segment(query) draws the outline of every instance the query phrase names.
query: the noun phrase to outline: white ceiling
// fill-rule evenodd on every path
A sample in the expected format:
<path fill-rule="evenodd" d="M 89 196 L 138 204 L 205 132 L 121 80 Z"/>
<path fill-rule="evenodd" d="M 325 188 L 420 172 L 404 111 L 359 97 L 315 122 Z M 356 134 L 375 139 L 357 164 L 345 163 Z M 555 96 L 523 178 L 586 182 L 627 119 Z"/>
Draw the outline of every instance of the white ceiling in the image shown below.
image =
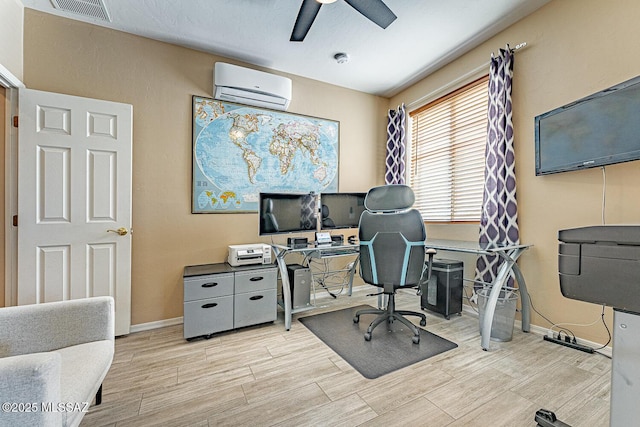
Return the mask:
<path fill-rule="evenodd" d="M 364 17 L 342 0 L 322 7 L 304 42 L 289 42 L 290 35 L 303 0 L 103 0 L 112 22 L 103 21 L 55 9 L 51 0 L 22 0 L 25 7 L 219 55 L 262 67 L 306 77 L 376 95 L 390 97 L 468 51 L 551 0 L 383 0 L 398 18 L 387 28 L 382 29 Z M 347 52 L 351 58 L 348 63 L 338 64 L 332 57 L 339 52 Z M 71 0 L 72 2 L 97 4 L 100 0 Z M 527 40 L 503 40 L 513 46 Z"/>

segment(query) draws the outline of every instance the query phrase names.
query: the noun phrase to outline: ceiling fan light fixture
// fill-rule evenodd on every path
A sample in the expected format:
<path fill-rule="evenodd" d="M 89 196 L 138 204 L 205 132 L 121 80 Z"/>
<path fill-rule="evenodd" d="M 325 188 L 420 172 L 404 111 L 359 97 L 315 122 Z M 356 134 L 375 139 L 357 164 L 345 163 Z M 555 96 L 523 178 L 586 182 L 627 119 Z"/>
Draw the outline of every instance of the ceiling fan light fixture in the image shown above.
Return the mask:
<path fill-rule="evenodd" d="M 349 62 L 350 58 L 350 57 L 347 53 L 341 52 L 334 54 L 334 58 L 338 64 L 343 64 Z"/>
<path fill-rule="evenodd" d="M 333 3 L 338 0 L 315 0 L 319 3 L 324 4 L 329 4 Z"/>

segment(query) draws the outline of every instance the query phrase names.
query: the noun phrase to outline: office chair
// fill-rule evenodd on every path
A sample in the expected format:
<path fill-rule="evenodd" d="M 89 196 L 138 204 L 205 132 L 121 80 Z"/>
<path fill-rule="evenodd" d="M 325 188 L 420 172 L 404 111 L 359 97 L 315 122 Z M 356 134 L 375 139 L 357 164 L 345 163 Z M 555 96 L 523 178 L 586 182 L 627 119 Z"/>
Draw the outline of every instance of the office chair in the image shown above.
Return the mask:
<path fill-rule="evenodd" d="M 265 206 L 263 217 L 263 219 L 265 226 L 264 228 L 266 232 L 278 232 L 279 228 L 277 220 L 273 212 L 273 200 L 269 198 L 264 200 Z"/>
<path fill-rule="evenodd" d="M 412 339 L 413 343 L 418 344 L 420 340 L 419 329 L 404 316 L 419 316 L 421 326 L 426 326 L 426 316 L 422 313 L 395 309 L 395 293 L 398 288 L 415 288 L 420 285 L 425 265 L 425 245 L 426 233 L 421 215 L 416 209 L 410 209 L 416 197 L 410 187 L 403 185 L 386 185 L 370 189 L 365 198 L 365 210 L 361 215 L 359 225 L 360 275 L 366 283 L 382 288 L 382 293 L 388 296 L 387 309 L 366 309 L 357 311 L 353 319 L 353 323 L 358 323 L 362 314 L 379 314 L 368 327 L 364 337 L 366 341 L 371 340 L 372 332 L 380 323 L 398 320 L 410 328 L 414 335 Z M 431 267 L 434 251 L 429 251 L 427 281 L 431 274 Z"/>
<path fill-rule="evenodd" d="M 322 227 L 325 228 L 335 228 L 335 224 L 333 220 L 329 217 L 330 213 L 329 209 L 327 205 L 322 204 L 321 209 Z"/>

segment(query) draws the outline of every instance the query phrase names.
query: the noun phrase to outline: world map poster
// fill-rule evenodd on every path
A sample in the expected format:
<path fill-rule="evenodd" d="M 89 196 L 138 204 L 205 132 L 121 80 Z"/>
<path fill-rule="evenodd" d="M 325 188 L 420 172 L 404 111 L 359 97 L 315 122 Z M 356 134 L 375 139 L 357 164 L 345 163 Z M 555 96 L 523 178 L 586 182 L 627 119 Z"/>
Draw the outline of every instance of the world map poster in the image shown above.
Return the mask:
<path fill-rule="evenodd" d="M 193 95 L 193 158 L 192 213 L 222 213 L 257 212 L 260 192 L 307 193 L 338 192 L 339 122 L 330 120 L 225 102 Z"/>

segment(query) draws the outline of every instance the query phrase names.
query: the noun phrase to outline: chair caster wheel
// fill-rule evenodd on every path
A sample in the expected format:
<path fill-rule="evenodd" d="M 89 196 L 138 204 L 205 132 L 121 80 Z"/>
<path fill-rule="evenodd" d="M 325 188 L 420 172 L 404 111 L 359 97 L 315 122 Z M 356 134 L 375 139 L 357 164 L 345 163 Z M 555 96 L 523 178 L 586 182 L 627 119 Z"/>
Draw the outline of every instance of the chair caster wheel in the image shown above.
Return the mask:
<path fill-rule="evenodd" d="M 359 323 L 359 316 L 354 316 L 353 321 L 355 323 Z"/>
<path fill-rule="evenodd" d="M 371 333 L 365 333 L 364 336 L 365 341 L 370 341 L 371 339 Z"/>
<path fill-rule="evenodd" d="M 420 322 L 420 326 L 426 326 L 426 322 L 427 323 L 425 319 L 421 319 Z"/>
<path fill-rule="evenodd" d="M 419 344 L 420 340 L 420 337 L 418 336 L 414 336 L 413 335 L 412 340 L 414 344 Z"/>

